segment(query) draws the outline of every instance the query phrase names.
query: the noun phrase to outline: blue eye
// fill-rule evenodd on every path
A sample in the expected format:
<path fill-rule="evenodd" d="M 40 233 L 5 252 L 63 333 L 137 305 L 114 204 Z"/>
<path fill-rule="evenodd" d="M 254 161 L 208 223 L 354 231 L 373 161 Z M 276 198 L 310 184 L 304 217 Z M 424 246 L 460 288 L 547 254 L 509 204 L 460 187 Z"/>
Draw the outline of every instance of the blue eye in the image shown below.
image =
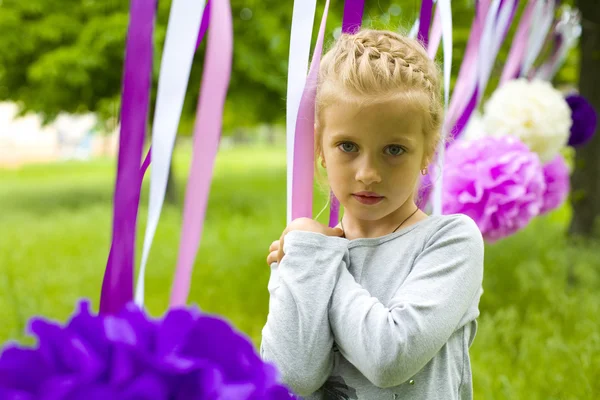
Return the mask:
<path fill-rule="evenodd" d="M 353 143 L 349 142 L 343 142 L 345 143 L 341 143 L 338 147 L 344 152 L 349 153 L 354 151 L 352 150 L 356 147 Z"/>
<path fill-rule="evenodd" d="M 398 145 L 391 145 L 385 148 L 389 151 L 388 152 L 387 154 L 394 156 L 398 156 L 404 153 L 405 151 L 406 150 L 402 147 Z"/>

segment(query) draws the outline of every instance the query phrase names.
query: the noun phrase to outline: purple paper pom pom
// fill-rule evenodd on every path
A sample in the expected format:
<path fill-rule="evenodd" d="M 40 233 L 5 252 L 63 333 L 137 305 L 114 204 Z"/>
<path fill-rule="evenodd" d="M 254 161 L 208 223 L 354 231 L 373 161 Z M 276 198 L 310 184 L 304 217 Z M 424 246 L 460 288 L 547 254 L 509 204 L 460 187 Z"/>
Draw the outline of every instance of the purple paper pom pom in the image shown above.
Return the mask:
<path fill-rule="evenodd" d="M 571 134 L 568 143 L 571 146 L 580 146 L 585 144 L 591 140 L 595 132 L 597 125 L 597 113 L 589 102 L 583 97 L 579 95 L 570 95 L 565 98 L 571 110 L 572 118 Z"/>
<path fill-rule="evenodd" d="M 538 156 L 516 138 L 508 136 L 498 137 L 486 137 L 473 141 L 457 142 L 448 149 L 444 170 L 443 193 L 443 214 L 461 213 L 473 218 L 487 241 L 494 241 L 513 234 L 527 225 L 533 217 L 538 215 L 542 206 L 545 187 L 543 171 Z"/>
<path fill-rule="evenodd" d="M 278 372 L 274 366 L 261 360 L 248 340 L 237 332 L 224 320 L 203 314 L 196 309 L 173 309 L 161 320 L 151 320 L 133 303 L 116 316 L 90 315 L 88 302 L 81 302 L 78 312 L 65 327 L 39 318 L 34 318 L 30 324 L 30 330 L 39 340 L 38 349 L 27 349 L 14 346 L 7 347 L 0 356 L 0 399 L 13 400 L 55 399 L 76 400 L 116 399 L 120 400 L 165 399 L 173 400 L 196 399 L 292 399 L 296 398 L 278 380 Z"/>
<path fill-rule="evenodd" d="M 566 199 L 570 190 L 570 180 L 569 169 L 562 155 L 558 155 L 555 159 L 543 166 L 543 170 L 546 184 L 546 188 L 543 199 L 543 204 L 540 213 L 543 214 L 555 209 L 562 205 Z"/>

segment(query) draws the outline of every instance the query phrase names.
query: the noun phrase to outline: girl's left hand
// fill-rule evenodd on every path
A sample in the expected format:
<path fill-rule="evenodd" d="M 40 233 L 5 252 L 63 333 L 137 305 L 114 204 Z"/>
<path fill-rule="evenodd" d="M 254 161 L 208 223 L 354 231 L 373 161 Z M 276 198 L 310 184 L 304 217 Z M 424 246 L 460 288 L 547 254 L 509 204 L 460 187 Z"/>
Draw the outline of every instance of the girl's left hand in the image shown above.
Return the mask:
<path fill-rule="evenodd" d="M 266 262 L 270 265 L 274 262 L 280 263 L 280 262 L 284 255 L 283 249 L 284 245 L 284 238 L 286 234 L 294 230 L 320 233 L 329 236 L 337 236 L 341 237 L 343 235 L 343 231 L 340 227 L 331 228 L 309 218 L 298 218 L 290 223 L 283 232 L 279 240 L 272 243 L 269 249 L 269 255 Z"/>

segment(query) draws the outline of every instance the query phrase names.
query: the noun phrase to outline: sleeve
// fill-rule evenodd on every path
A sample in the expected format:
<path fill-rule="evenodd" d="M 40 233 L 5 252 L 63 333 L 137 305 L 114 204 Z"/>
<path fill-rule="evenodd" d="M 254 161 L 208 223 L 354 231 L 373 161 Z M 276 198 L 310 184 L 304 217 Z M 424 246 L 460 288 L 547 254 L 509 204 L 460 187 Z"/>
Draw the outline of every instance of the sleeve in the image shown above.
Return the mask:
<path fill-rule="evenodd" d="M 268 288 L 270 293 L 269 308 L 266 324 L 263 329 L 260 351 L 263 360 L 273 362 L 281 374 L 282 381 L 298 395 L 305 396 L 318 390 L 330 376 L 333 368 L 333 339 L 328 314 L 331 296 L 340 272 L 342 265 L 346 265 L 348 251 L 346 239 L 331 237 L 312 232 L 292 231 L 285 236 L 284 247 L 285 254 L 279 265 L 273 264 Z"/>
<path fill-rule="evenodd" d="M 343 268 L 333 294 L 329 315 L 333 333 L 342 355 L 376 386 L 386 388 L 402 384 L 425 366 L 446 343 L 475 303 L 476 310 L 483 277 L 483 239 L 475 223 L 467 217 L 453 219 L 428 238 L 422 253 L 417 257 L 409 275 L 386 307 L 355 281 L 347 269 Z"/>

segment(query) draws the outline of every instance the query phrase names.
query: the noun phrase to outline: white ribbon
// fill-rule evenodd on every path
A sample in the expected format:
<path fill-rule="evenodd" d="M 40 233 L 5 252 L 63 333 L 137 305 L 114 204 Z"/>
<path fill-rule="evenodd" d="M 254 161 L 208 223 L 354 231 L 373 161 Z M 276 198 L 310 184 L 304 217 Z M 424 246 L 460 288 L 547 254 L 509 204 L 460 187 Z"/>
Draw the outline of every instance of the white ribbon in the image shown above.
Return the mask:
<path fill-rule="evenodd" d="M 565 61 L 569 51 L 575 46 L 581 34 L 582 30 L 580 22 L 580 16 L 577 10 L 571 10 L 569 6 L 564 6 L 560 21 L 557 24 L 555 29 L 561 38 L 561 42 L 554 56 L 546 63 L 539 68 L 535 75 L 535 78 L 549 81 L 554 77 Z"/>
<path fill-rule="evenodd" d="M 538 0 L 533 15 L 533 21 L 531 28 L 530 36 L 528 42 L 527 52 L 524 60 L 522 69 L 521 76 L 527 77 L 537 57 L 542 49 L 554 17 L 555 4 L 555 0 L 549 0 L 547 4 L 544 4 L 546 0 Z"/>
<path fill-rule="evenodd" d="M 147 262 L 150 250 L 160 217 L 165 196 L 167 182 L 176 135 L 180 119 L 192 64 L 205 5 L 205 0 L 173 0 L 171 8 L 162 59 L 153 125 L 152 144 L 152 161 L 148 215 L 140 268 L 135 295 L 135 303 L 142 308 L 144 302 L 144 281 Z"/>
<path fill-rule="evenodd" d="M 292 190 L 295 132 L 300 102 L 305 86 L 308 70 L 310 50 L 316 7 L 316 0 L 295 0 L 293 9 L 288 70 L 287 98 L 286 103 L 286 142 L 287 164 L 287 224 L 291 223 L 292 207 Z"/>
<path fill-rule="evenodd" d="M 447 113 L 449 100 L 451 72 L 452 66 L 452 48 L 453 44 L 451 4 L 450 0 L 439 0 L 437 6 L 439 8 L 442 30 L 443 54 L 444 94 L 444 102 L 445 116 Z M 442 215 L 443 174 L 445 150 L 445 139 L 447 135 L 446 129 L 442 128 L 441 139 L 438 148 L 437 158 L 438 168 L 437 179 L 434 185 L 433 192 L 433 215 Z"/>

